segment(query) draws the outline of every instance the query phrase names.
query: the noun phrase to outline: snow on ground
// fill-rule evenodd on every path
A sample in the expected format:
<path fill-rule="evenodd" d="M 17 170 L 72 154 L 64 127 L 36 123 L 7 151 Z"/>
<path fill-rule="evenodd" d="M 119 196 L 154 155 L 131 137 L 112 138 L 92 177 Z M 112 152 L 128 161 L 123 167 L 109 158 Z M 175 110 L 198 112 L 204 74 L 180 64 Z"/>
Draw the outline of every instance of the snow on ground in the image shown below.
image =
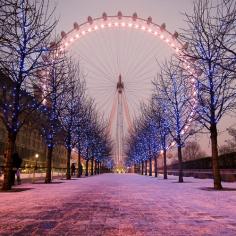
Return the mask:
<path fill-rule="evenodd" d="M 21 192 L 0 192 L 0 235 L 64 235 L 95 236 L 99 235 L 106 236 L 110 235 L 114 236 L 118 235 L 123 236 L 135 235 L 150 236 L 185 236 L 217 235 L 232 236 L 236 235 L 236 191 L 209 191 L 201 188 L 212 187 L 212 180 L 203 180 L 186 177 L 183 184 L 177 183 L 177 177 L 169 176 L 169 180 L 163 180 L 161 175 L 158 179 L 151 177 L 132 174 L 103 174 L 103 175 L 67 181 L 63 180 L 62 183 L 44 184 L 24 184 L 15 188 L 30 188 Z M 236 188 L 236 183 L 223 183 L 224 187 Z"/>

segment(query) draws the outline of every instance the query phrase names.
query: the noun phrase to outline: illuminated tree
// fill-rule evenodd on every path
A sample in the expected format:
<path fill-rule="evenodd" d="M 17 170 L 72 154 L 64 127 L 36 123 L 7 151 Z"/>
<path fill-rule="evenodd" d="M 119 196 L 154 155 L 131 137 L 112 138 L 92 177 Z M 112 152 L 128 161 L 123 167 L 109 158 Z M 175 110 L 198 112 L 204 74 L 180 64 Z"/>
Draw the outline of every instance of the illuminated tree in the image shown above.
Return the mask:
<path fill-rule="evenodd" d="M 192 132 L 187 131 L 189 125 L 189 121 L 193 118 L 191 117 L 192 109 L 192 103 L 191 105 L 192 97 L 190 83 L 188 82 L 189 78 L 187 72 L 183 69 L 181 67 L 179 62 L 172 60 L 168 63 L 166 62 L 161 68 L 161 72 L 158 77 L 154 82 L 155 88 L 154 96 L 157 101 L 159 101 L 160 107 L 163 109 L 164 113 L 168 118 L 168 123 L 166 128 L 169 130 L 169 133 L 176 145 L 178 150 L 179 174 L 179 182 L 183 182 L 182 156 L 182 148 L 186 140 Z M 166 124 L 162 124 L 163 127 Z"/>
<path fill-rule="evenodd" d="M 167 150 L 171 142 L 170 140 L 169 127 L 169 121 L 167 111 L 164 101 L 160 100 L 158 94 L 154 95 L 151 101 L 151 106 L 150 115 L 155 123 L 157 132 L 155 133 L 158 137 L 160 147 L 161 151 L 161 154 L 163 154 L 164 163 L 163 170 L 164 168 L 163 175 L 164 179 L 167 179 Z"/>
<path fill-rule="evenodd" d="M 43 118 L 41 124 L 42 134 L 47 145 L 47 159 L 46 174 L 45 183 L 51 183 L 51 176 L 52 162 L 53 152 L 55 145 L 59 144 L 63 144 L 63 140 L 66 135 L 66 130 L 64 130 L 60 120 L 61 114 L 65 109 L 66 104 L 65 103 L 66 95 L 70 94 L 72 89 L 74 88 L 74 84 L 72 83 L 71 78 L 69 74 L 71 72 L 68 66 L 68 61 L 64 55 L 58 56 L 53 55 L 53 58 L 49 57 L 50 65 L 43 73 L 44 76 L 42 78 L 45 84 L 43 85 L 45 93 L 50 94 L 44 102 L 42 113 Z"/>
<path fill-rule="evenodd" d="M 126 155 L 128 156 L 127 163 L 141 164 L 141 174 L 145 173 L 147 176 L 147 161 L 149 161 L 149 176 L 152 176 L 152 159 L 155 163 L 155 177 L 157 177 L 157 161 L 156 159 L 160 151 L 160 147 L 158 138 L 157 133 L 157 127 L 155 122 L 149 114 L 150 108 L 147 106 L 142 106 L 142 115 L 143 113 L 142 119 L 139 119 L 139 121 L 135 121 L 133 127 L 132 132 L 128 141 L 128 147 L 126 151 Z"/>
<path fill-rule="evenodd" d="M 22 1 L 7 0 L 1 1 L 0 26 L 0 69 L 5 76 L 10 79 L 10 83 L 4 83 L 1 77 L 0 90 L 1 96 L 3 98 L 0 103 L 0 111 L 3 115 L 1 117 L 8 133 L 8 137 L 6 151 L 6 156 L 3 187 L 1 187 L 5 190 L 11 189 L 11 180 L 10 176 L 12 171 L 12 155 L 15 149 L 15 144 L 17 135 L 24 123 L 32 117 L 32 114 L 39 106 L 41 102 L 34 100 L 34 84 L 37 84 L 38 79 L 35 75 L 37 70 L 45 66 L 42 56 L 43 53 L 48 52 L 47 46 L 49 42 L 49 37 L 55 26 L 55 22 L 51 22 L 51 13 L 48 12 L 47 1 L 37 1 L 21 0 Z M 25 96 L 27 94 L 30 96 Z"/>
<path fill-rule="evenodd" d="M 62 107 L 60 111 L 60 122 L 62 126 L 65 136 L 64 142 L 67 150 L 67 167 L 66 178 L 71 180 L 70 165 L 71 155 L 72 149 L 76 146 L 77 142 L 77 133 L 76 131 L 78 118 L 82 117 L 77 115 L 84 115 L 79 112 L 81 108 L 80 101 L 81 103 L 81 97 L 83 97 L 85 88 L 84 83 L 80 77 L 79 65 L 75 64 L 69 59 L 66 63 L 68 67 L 67 72 L 67 78 L 63 78 L 68 80 L 68 85 L 70 88 L 67 93 L 63 94 Z"/>
<path fill-rule="evenodd" d="M 222 189 L 220 172 L 219 168 L 218 147 L 218 138 L 217 126 L 219 122 L 225 114 L 231 111 L 235 108 L 235 97 L 236 93 L 235 84 L 235 56 L 233 53 L 235 49 L 235 1 L 223 1 L 215 2 L 211 0 L 199 0 L 194 3 L 194 10 L 192 15 L 186 14 L 186 20 L 188 25 L 187 29 L 183 32 L 183 39 L 189 44 L 188 51 L 185 53 L 189 61 L 194 61 L 197 70 L 201 72 L 201 76 L 196 76 L 196 85 L 198 89 L 198 98 L 197 113 L 199 122 L 209 131 L 211 141 L 212 161 L 212 165 L 214 181 L 214 188 L 218 190 Z M 227 3 L 232 4 L 232 8 L 227 5 L 224 4 Z M 231 16 L 233 20 L 228 20 Z"/>

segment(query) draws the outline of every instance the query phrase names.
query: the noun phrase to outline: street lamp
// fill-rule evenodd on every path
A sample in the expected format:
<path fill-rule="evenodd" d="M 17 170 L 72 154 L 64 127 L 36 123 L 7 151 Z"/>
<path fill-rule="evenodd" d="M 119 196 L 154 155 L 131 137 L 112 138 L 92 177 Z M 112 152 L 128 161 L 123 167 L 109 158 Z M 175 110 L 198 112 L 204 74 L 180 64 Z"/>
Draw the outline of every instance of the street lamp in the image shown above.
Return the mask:
<path fill-rule="evenodd" d="M 35 173 L 37 169 L 37 159 L 38 161 L 39 154 L 36 153 L 35 156 L 36 162 L 35 160 L 35 165 L 33 173 L 33 178 L 32 183 L 36 182 L 35 181 Z"/>

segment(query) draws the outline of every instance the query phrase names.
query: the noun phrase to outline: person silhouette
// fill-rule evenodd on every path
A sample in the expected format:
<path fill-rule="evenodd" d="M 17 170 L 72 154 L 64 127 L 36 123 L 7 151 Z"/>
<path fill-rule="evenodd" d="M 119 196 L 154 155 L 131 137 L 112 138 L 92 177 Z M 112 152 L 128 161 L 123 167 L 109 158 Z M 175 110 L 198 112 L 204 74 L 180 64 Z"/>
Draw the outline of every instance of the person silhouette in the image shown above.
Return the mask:
<path fill-rule="evenodd" d="M 71 166 L 71 174 L 72 176 L 75 175 L 75 171 L 76 167 L 75 168 L 75 163 L 72 163 Z"/>

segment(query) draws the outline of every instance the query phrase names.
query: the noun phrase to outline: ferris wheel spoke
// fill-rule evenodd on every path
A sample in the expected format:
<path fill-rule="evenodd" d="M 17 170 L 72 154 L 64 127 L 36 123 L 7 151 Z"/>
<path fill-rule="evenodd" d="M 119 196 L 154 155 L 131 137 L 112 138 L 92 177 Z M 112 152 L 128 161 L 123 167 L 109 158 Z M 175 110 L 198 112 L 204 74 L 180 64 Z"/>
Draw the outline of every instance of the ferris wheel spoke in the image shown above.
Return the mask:
<path fill-rule="evenodd" d="M 101 47 L 101 48 L 103 52 L 103 59 L 104 63 L 106 63 L 109 70 L 109 72 L 110 70 L 114 79 L 116 75 L 116 71 L 114 67 L 115 66 L 112 66 L 114 62 L 111 62 L 113 61 L 108 59 L 114 58 L 114 55 L 112 55 L 112 47 L 110 45 L 110 40 L 107 40 L 104 36 L 103 32 L 96 32 L 97 35 L 99 35 L 99 37 L 97 37 L 97 48 Z M 109 31 L 108 33 L 108 38 L 109 36 Z"/>
<path fill-rule="evenodd" d="M 130 32 L 130 36 L 129 40 L 131 41 L 127 42 L 127 46 L 129 50 L 126 50 L 127 54 L 127 58 L 133 58 L 137 59 L 137 53 L 139 53 L 141 49 L 142 49 L 144 44 L 144 40 L 142 36 L 141 32 L 137 32 L 137 31 L 131 30 Z M 133 60 L 129 60 L 127 64 L 127 71 L 133 63 Z M 137 36 L 137 33 L 139 34 Z M 136 37 L 138 36 L 139 36 L 140 37 Z"/>
<path fill-rule="evenodd" d="M 140 44 L 136 45 L 139 46 L 135 49 L 134 54 L 133 56 L 132 54 L 132 58 L 136 58 L 136 60 L 129 65 L 127 72 L 128 76 L 129 74 L 133 74 L 133 71 L 137 69 L 140 65 L 142 65 L 144 60 L 145 60 L 147 56 L 148 58 L 148 55 L 153 55 L 146 52 L 148 51 L 148 52 L 150 51 L 149 47 L 151 46 L 149 45 L 145 45 L 147 44 L 141 41 Z M 153 51 L 152 52 L 153 54 Z"/>
<path fill-rule="evenodd" d="M 114 77 L 110 72 L 110 71 L 105 65 L 102 61 L 96 54 L 89 57 L 86 52 L 83 52 L 83 50 L 89 50 L 95 51 L 91 49 L 93 48 L 92 47 L 88 47 L 86 43 L 84 43 L 83 46 L 84 46 L 82 51 L 81 49 L 78 53 L 80 55 L 81 59 L 85 61 L 87 65 L 88 66 L 92 67 L 97 70 L 101 73 L 105 75 L 108 78 L 112 80 Z"/>
<path fill-rule="evenodd" d="M 106 47 L 104 47 L 104 42 L 101 38 L 101 35 L 100 37 L 96 37 L 99 39 L 94 42 L 96 43 L 92 42 L 89 44 L 89 48 L 92 49 L 93 54 L 92 55 L 92 59 L 94 59 L 98 65 L 99 64 L 103 69 L 103 70 L 108 72 L 113 79 L 114 77 L 114 75 L 112 71 L 112 65 L 110 65 L 110 61 L 108 59 L 107 61 L 107 56 L 108 56 L 109 59 L 109 55 L 107 55 L 107 52 L 107 51 L 103 49 L 106 49 Z M 99 51 L 97 50 L 100 50 L 104 53 L 99 53 Z M 98 51 L 97 53 L 93 53 L 97 51 Z"/>
<path fill-rule="evenodd" d="M 87 66 L 87 70 L 91 71 L 96 74 L 100 75 L 100 78 L 104 78 L 105 79 L 109 82 L 114 82 L 113 78 L 114 77 L 110 75 L 110 74 L 106 72 L 101 68 L 94 62 L 93 62 L 90 60 L 85 56 L 80 54 L 80 55 L 82 59 L 83 60 L 87 62 L 89 66 L 89 69 Z"/>

